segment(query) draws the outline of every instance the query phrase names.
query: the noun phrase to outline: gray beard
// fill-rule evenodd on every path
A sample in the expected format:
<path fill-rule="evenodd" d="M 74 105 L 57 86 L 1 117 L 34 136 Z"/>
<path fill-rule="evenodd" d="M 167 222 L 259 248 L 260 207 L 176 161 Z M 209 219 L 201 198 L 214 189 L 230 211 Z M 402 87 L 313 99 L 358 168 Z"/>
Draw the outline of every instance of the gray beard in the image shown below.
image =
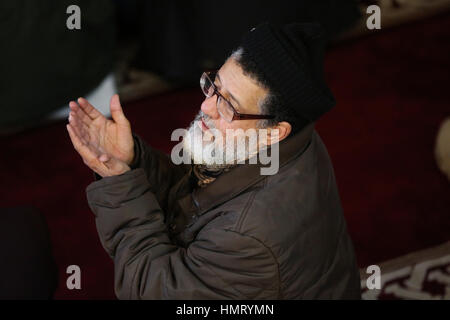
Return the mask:
<path fill-rule="evenodd" d="M 201 168 L 206 170 L 209 172 L 218 172 L 223 171 L 226 169 L 230 169 L 236 166 L 236 164 L 221 164 L 223 165 L 217 164 L 198 164 L 199 168 Z"/>
<path fill-rule="evenodd" d="M 211 151 L 209 155 L 209 159 L 205 160 L 202 156 L 203 162 L 201 163 L 195 163 L 195 161 L 193 163 L 201 168 L 210 172 L 217 172 L 232 168 L 236 166 L 238 161 L 246 161 L 250 157 L 249 146 L 248 148 L 249 143 L 246 139 L 246 146 L 244 151 L 238 152 L 236 144 L 234 147 L 235 148 L 234 153 L 227 158 L 225 148 L 211 148 Z M 189 140 L 185 139 L 183 140 L 188 141 L 183 147 L 190 152 L 191 156 L 191 161 L 195 159 L 195 153 L 196 151 L 189 142 L 196 141 L 194 137 L 195 135 L 195 131 L 196 121 L 201 121 L 202 116 L 204 118 L 206 123 L 210 129 L 215 129 L 214 125 L 212 124 L 207 115 L 200 111 L 196 116 L 189 126 L 188 131 Z M 211 159 L 215 159 L 216 153 L 219 149 L 223 154 L 218 156 L 223 160 L 221 164 Z M 207 147 L 211 147 L 215 146 L 214 141 L 208 143 Z M 198 152 L 196 156 L 199 156 Z"/>

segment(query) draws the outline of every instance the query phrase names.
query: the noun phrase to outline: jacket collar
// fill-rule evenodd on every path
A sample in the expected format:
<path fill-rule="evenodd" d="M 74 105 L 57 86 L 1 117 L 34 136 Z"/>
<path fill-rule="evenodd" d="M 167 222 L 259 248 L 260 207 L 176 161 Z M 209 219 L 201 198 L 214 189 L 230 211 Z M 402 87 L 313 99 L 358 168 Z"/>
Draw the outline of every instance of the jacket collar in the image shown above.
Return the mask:
<path fill-rule="evenodd" d="M 251 186 L 266 178 L 266 176 L 260 174 L 260 168 L 264 166 L 258 160 L 258 164 L 242 164 L 237 166 L 228 172 L 223 173 L 213 182 L 205 188 L 197 188 L 187 197 L 180 199 L 180 204 L 185 211 L 192 211 L 194 205 L 198 215 L 200 215 L 213 208 L 233 198 L 247 189 Z M 310 141 L 314 130 L 314 123 L 313 122 L 294 135 L 284 140 L 279 143 L 279 164 L 280 168 L 293 159 L 298 157 L 304 152 Z"/>

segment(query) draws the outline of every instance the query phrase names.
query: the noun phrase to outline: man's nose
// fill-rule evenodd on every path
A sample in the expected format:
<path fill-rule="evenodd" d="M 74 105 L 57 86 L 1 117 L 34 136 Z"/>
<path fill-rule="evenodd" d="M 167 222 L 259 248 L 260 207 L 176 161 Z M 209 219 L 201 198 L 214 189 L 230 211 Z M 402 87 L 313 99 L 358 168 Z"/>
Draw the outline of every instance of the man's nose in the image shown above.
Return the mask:
<path fill-rule="evenodd" d="M 216 95 L 213 96 L 208 98 L 207 96 L 203 102 L 202 101 L 201 108 L 202 112 L 209 116 L 210 118 L 214 119 L 218 119 L 220 116 L 217 110 L 217 108 L 216 103 L 217 99 Z"/>

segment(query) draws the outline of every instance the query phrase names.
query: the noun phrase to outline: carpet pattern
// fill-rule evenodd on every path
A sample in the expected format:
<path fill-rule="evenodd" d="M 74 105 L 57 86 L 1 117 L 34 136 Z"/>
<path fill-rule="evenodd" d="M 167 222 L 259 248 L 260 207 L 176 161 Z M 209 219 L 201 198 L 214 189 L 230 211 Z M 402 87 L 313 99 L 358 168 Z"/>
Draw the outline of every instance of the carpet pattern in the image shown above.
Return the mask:
<path fill-rule="evenodd" d="M 374 288 L 368 290 L 367 281 L 368 274 L 364 272 L 368 269 L 361 270 L 361 278 L 362 298 L 366 300 L 391 300 L 395 299 L 422 300 L 450 300 L 450 241 L 444 244 L 436 247 L 415 252 L 402 257 L 397 258 L 391 261 L 385 262 L 379 265 L 381 274 L 380 280 L 380 289 Z"/>

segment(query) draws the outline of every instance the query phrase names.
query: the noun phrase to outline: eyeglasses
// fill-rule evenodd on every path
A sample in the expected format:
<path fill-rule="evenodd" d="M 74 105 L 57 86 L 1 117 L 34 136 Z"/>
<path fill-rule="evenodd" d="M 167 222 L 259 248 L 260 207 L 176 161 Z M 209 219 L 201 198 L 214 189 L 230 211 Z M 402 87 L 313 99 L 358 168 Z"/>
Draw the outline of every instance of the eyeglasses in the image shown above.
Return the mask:
<path fill-rule="evenodd" d="M 248 114 L 244 114 L 237 112 L 231 103 L 225 98 L 222 95 L 218 90 L 214 83 L 217 71 L 210 72 L 204 72 L 200 79 L 200 86 L 205 96 L 209 98 L 213 96 L 213 95 L 217 95 L 217 99 L 216 103 L 218 112 L 223 119 L 230 123 L 234 120 L 257 119 L 273 119 L 276 117 L 272 115 Z"/>

